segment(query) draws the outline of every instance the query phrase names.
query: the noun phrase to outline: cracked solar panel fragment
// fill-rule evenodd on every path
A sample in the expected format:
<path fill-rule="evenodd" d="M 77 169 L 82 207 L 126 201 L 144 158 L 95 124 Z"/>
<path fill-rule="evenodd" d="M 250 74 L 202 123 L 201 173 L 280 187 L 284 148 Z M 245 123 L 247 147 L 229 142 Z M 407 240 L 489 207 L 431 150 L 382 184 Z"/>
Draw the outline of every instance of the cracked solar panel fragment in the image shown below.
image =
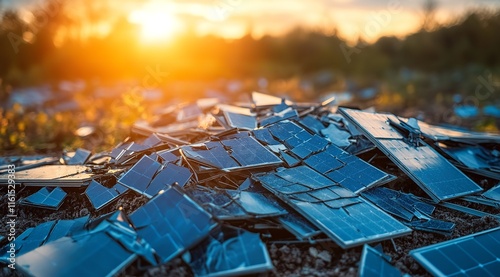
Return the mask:
<path fill-rule="evenodd" d="M 313 225 L 303 217 L 295 212 L 293 211 L 279 217 L 278 216 L 277 220 L 282 226 L 292 234 L 299 240 L 304 240 L 313 237 L 322 233 L 315 225 Z"/>
<path fill-rule="evenodd" d="M 119 183 L 115 184 L 112 188 L 108 188 L 93 180 L 86 189 L 85 193 L 95 210 L 99 210 L 105 206 L 111 203 L 128 190 L 128 188 L 124 186 Z"/>
<path fill-rule="evenodd" d="M 257 122 L 256 115 L 252 113 L 250 109 L 234 106 L 220 104 L 218 106 L 224 116 L 226 123 L 229 127 L 250 130 L 254 130 L 257 126 Z"/>
<path fill-rule="evenodd" d="M 192 172 L 187 168 L 170 163 L 168 163 L 164 168 L 159 171 L 147 187 L 143 193 L 143 194 L 149 198 L 153 197 L 161 191 L 174 184 L 176 184 L 181 187 L 184 187 L 188 182 L 192 176 Z"/>
<path fill-rule="evenodd" d="M 153 133 L 144 140 L 141 144 L 147 147 L 151 148 L 159 145 L 163 143 L 163 142 L 159 136 L 155 133 Z"/>
<path fill-rule="evenodd" d="M 497 150 L 491 150 L 479 145 L 470 146 L 468 145 L 461 145 L 457 147 L 453 147 L 440 143 L 438 145 L 439 149 L 452 158 L 454 164 L 465 171 L 471 172 L 476 174 L 495 179 L 500 180 L 500 158 L 498 157 Z"/>
<path fill-rule="evenodd" d="M 268 128 L 260 128 L 262 129 L 257 129 L 252 131 L 252 133 L 257 140 L 264 145 L 277 145 L 281 144 L 280 142 L 274 139 L 270 132 Z"/>
<path fill-rule="evenodd" d="M 400 122 L 395 116 L 388 114 L 378 114 L 359 111 L 350 109 L 340 108 L 339 110 L 344 116 L 361 130 L 365 135 L 369 139 L 436 202 L 476 193 L 481 191 L 482 189 L 447 160 L 424 142 L 419 140 L 419 146 L 415 146 L 406 142 L 407 138 L 386 122 L 389 120 L 393 122 Z"/>
<path fill-rule="evenodd" d="M 32 276 L 113 276 L 118 274 L 140 256 L 152 264 L 156 264 L 155 258 L 148 245 L 144 241 L 140 239 L 132 228 L 126 224 L 103 222 L 99 227 L 92 230 L 81 232 L 69 237 L 63 237 L 53 241 L 19 256 L 16 261 L 19 269 L 26 274 Z"/>
<path fill-rule="evenodd" d="M 89 216 L 82 217 L 72 220 L 58 220 L 45 222 L 31 228 L 26 229 L 23 233 L 16 237 L 15 244 L 16 255 L 21 255 L 35 249 L 40 246 L 76 232 L 83 230 L 85 225 L 89 220 Z M 4 257 L 6 257 L 10 254 L 7 252 L 10 248 L 9 243 L 2 248 L 1 252 Z"/>
<path fill-rule="evenodd" d="M 435 209 L 434 206 L 421 201 L 415 198 L 411 194 L 407 194 L 386 188 L 380 187 L 363 192 L 361 195 L 382 209 L 392 215 L 393 215 L 402 220 L 403 223 L 413 229 L 418 230 L 439 233 L 445 235 L 450 235 L 456 225 L 452 222 L 448 222 L 432 218 L 431 216 Z"/>
<path fill-rule="evenodd" d="M 382 171 L 359 158 L 333 145 L 330 145 L 323 151 L 317 154 L 311 156 L 304 161 L 308 166 L 323 174 L 332 180 L 338 183 L 342 186 L 352 191 L 357 194 L 369 188 L 387 183 L 395 179 L 395 177 Z"/>
<path fill-rule="evenodd" d="M 432 125 L 418 120 L 418 124 L 424 136 L 432 140 L 437 141 L 444 141 L 448 140 L 452 141 L 468 143 L 468 144 L 487 143 L 493 143 L 500 144 L 500 137 L 496 134 L 484 132 L 477 132 L 454 128 L 450 127 L 438 126 Z"/>
<path fill-rule="evenodd" d="M 388 239 L 405 235 L 411 232 L 410 229 L 375 206 L 365 201 L 350 191 L 342 187 L 306 166 L 300 166 L 295 168 L 285 169 L 281 168 L 277 171 L 261 175 L 253 175 L 267 189 L 284 201 L 306 218 L 344 249 L 367 243 Z"/>
<path fill-rule="evenodd" d="M 143 194 L 146 189 L 150 183 L 152 179 L 161 166 L 162 165 L 150 157 L 145 155 L 119 178 L 118 182 L 123 185 L 141 194 Z"/>
<path fill-rule="evenodd" d="M 492 229 L 431 245 L 410 251 L 410 255 L 430 273 L 435 276 L 497 276 L 500 271 L 500 227 Z"/>
<path fill-rule="evenodd" d="M 461 199 L 471 202 L 477 203 L 490 206 L 497 208 L 500 208 L 500 185 L 498 185 L 479 195 L 473 195 L 462 197 Z"/>
<path fill-rule="evenodd" d="M 251 192 L 247 191 L 229 190 L 224 190 L 236 203 L 242 207 L 245 212 L 255 217 L 272 217 L 286 214 L 287 212 L 272 198 L 260 193 Z"/>
<path fill-rule="evenodd" d="M 31 195 L 21 200 L 20 204 L 27 205 L 42 208 L 57 210 L 62 204 L 67 194 L 59 187 L 52 188 L 44 187 L 32 195 Z"/>
<path fill-rule="evenodd" d="M 230 276 L 249 275 L 263 273 L 271 270 L 274 268 L 265 244 L 262 241 L 259 234 L 249 232 L 243 229 L 226 226 L 214 229 L 210 234 L 211 235 L 184 255 L 183 258 L 190 266 L 196 276 Z"/>
<path fill-rule="evenodd" d="M 339 128 L 336 124 L 332 123 L 326 128 L 321 129 L 320 134 L 327 138 L 328 140 L 334 144 L 339 147 L 343 147 L 344 148 L 350 145 L 352 143 L 348 140 L 351 136 L 351 134 L 350 133 L 340 128 Z"/>
<path fill-rule="evenodd" d="M 73 156 L 73 157 L 70 158 L 66 164 L 71 165 L 81 165 L 85 164 L 90 157 L 92 153 L 88 150 L 80 148 L 78 148 Z"/>
<path fill-rule="evenodd" d="M 393 277 L 398 277 L 402 276 L 401 272 L 391 264 L 391 257 L 376 249 L 372 247 L 367 244 L 365 244 L 362 252 L 359 270 L 359 276 L 362 277 L 380 276 Z"/>
<path fill-rule="evenodd" d="M 215 217 L 220 220 L 243 220 L 252 218 L 252 216 L 246 212 L 243 208 L 234 201 L 226 194 L 219 190 L 213 190 L 206 187 L 199 186 L 193 189 L 189 189 L 187 192 L 191 198 L 201 205 L 204 209 L 210 213 Z"/>
<path fill-rule="evenodd" d="M 328 141 L 320 136 L 315 134 L 313 135 L 295 123 L 290 121 L 285 121 L 273 125 L 269 127 L 269 130 L 273 136 L 281 142 L 290 149 L 290 151 L 298 157 L 304 159 L 313 154 L 323 150 L 328 145 Z"/>
<path fill-rule="evenodd" d="M 180 158 L 169 151 L 171 150 L 162 150 L 164 151 L 159 151 L 155 153 L 163 160 L 161 160 L 162 164 L 169 163 L 176 163 Z"/>
<path fill-rule="evenodd" d="M 280 159 L 269 150 L 263 146 L 252 137 L 247 136 L 233 139 L 223 140 L 219 142 L 215 141 L 210 142 L 197 146 L 186 146 L 182 147 L 182 150 L 187 157 L 200 163 L 220 169 L 224 171 L 239 170 L 260 167 L 273 166 L 281 164 L 282 160 Z"/>
<path fill-rule="evenodd" d="M 299 120 L 299 123 L 306 128 L 307 128 L 317 134 L 320 134 L 321 130 L 323 130 L 325 127 L 323 123 L 318 119 L 315 117 L 311 115 L 306 115 Z"/>
<path fill-rule="evenodd" d="M 285 120 L 294 119 L 298 119 L 298 114 L 296 110 L 291 107 L 279 112 L 260 120 L 259 125 L 260 127 L 264 127 Z"/>
<path fill-rule="evenodd" d="M 178 188 L 171 186 L 145 204 L 130 215 L 130 219 L 137 232 L 144 240 L 148 242 L 155 251 L 160 257 L 162 263 L 166 263 L 188 249 L 194 246 L 208 236 L 209 232 L 214 228 L 216 224 L 211 215 L 185 194 Z"/>

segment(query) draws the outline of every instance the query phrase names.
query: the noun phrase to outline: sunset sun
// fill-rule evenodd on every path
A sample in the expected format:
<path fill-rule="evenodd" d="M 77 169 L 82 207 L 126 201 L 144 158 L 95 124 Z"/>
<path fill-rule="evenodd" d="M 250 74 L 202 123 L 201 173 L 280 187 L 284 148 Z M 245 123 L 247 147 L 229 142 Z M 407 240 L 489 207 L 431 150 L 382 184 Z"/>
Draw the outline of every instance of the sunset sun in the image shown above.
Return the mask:
<path fill-rule="evenodd" d="M 150 6 L 143 9 L 132 12 L 129 17 L 129 20 L 141 27 L 141 38 L 146 42 L 156 42 L 165 41 L 170 39 L 181 30 L 181 23 L 178 18 L 167 9 Z"/>

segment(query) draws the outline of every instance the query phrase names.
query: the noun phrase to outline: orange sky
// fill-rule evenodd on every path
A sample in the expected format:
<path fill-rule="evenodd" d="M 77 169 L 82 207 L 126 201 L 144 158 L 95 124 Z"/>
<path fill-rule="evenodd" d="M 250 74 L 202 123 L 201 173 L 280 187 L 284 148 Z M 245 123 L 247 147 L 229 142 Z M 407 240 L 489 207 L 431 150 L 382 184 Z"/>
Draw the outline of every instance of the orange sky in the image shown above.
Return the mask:
<path fill-rule="evenodd" d="M 201 35 L 208 34 L 214 34 L 229 38 L 239 38 L 251 29 L 253 37 L 259 37 L 265 34 L 278 35 L 282 34 L 297 26 L 317 28 L 328 32 L 336 28 L 343 38 L 353 41 L 360 37 L 368 41 L 373 41 L 381 36 L 388 35 L 404 36 L 419 29 L 422 17 L 424 0 L 414 1 L 392 0 L 253 0 L 186 0 L 182 1 L 154 0 L 109 0 L 107 1 L 95 1 L 96 9 L 105 2 L 118 14 L 123 13 L 128 17 L 129 21 L 139 25 L 142 29 L 142 37 L 145 41 L 164 40 L 174 37 L 176 33 L 180 33 L 190 29 Z M 440 23 L 448 22 L 472 8 L 500 8 L 500 1 L 490 0 L 471 1 L 461 0 L 437 0 L 436 18 Z M 38 5 L 36 0 L 10 0 L 5 2 L 9 5 L 19 7 L 26 15 L 26 10 L 34 6 Z M 88 6 L 89 1 L 81 0 L 70 0 L 73 5 L 81 4 Z M 72 13 L 77 13 L 79 9 L 70 9 Z M 101 28 L 106 31 L 106 25 Z"/>

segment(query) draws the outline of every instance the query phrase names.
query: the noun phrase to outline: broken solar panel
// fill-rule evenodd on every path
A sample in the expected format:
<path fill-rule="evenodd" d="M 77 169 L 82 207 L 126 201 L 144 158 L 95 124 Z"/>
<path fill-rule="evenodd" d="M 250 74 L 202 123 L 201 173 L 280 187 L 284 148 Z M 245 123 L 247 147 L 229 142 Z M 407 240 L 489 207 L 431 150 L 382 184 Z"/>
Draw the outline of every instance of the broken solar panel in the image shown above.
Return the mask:
<path fill-rule="evenodd" d="M 76 232 L 83 230 L 86 223 L 88 222 L 89 216 L 82 217 L 72 220 L 58 220 L 45 222 L 31 228 L 26 229 L 25 231 L 16 237 L 15 244 L 16 255 L 21 255 L 35 249 L 40 246 Z M 8 243 L 5 247 L 3 247 L 1 252 L 4 257 L 8 255 L 7 251 L 10 247 Z"/>
<path fill-rule="evenodd" d="M 438 148 L 448 155 L 453 159 L 456 166 L 464 170 L 495 179 L 500 180 L 500 158 L 497 150 L 490 150 L 484 147 L 477 145 L 472 146 L 466 145 L 461 145 L 456 147 L 452 147 L 439 142 Z"/>
<path fill-rule="evenodd" d="M 357 194 L 362 191 L 374 186 L 381 185 L 393 180 L 395 177 L 380 170 L 357 157 L 331 144 L 327 149 L 304 160 L 305 164 L 328 177 L 330 179 L 336 182 Z"/>
<path fill-rule="evenodd" d="M 149 245 L 140 240 L 134 230 L 129 226 L 120 222 L 113 222 L 107 221 L 100 223 L 98 227 L 88 231 L 82 231 L 69 237 L 62 237 L 50 242 L 45 243 L 44 245 L 21 255 L 16 259 L 17 265 L 21 271 L 27 275 L 34 276 L 113 276 L 118 274 L 131 263 L 140 256 L 151 263 L 157 264 L 150 250 Z"/>
<path fill-rule="evenodd" d="M 81 165 L 85 164 L 90 157 L 91 155 L 91 151 L 85 150 L 87 149 L 78 148 L 73 156 L 68 160 L 67 164 L 70 165 Z"/>
<path fill-rule="evenodd" d="M 410 255 L 415 259 L 430 273 L 435 276 L 497 276 L 500 271 L 500 227 L 462 237 L 420 248 L 410 251 Z"/>
<path fill-rule="evenodd" d="M 269 127 L 269 130 L 274 137 L 289 148 L 291 152 L 301 159 L 305 159 L 312 154 L 316 153 L 325 149 L 328 144 L 327 140 L 320 136 L 315 134 L 313 135 L 295 123 L 290 121 L 285 121 L 273 125 Z"/>
<path fill-rule="evenodd" d="M 162 165 L 145 154 L 139 161 L 124 174 L 119 178 L 118 182 L 131 189 L 141 194 L 146 190 L 152 179 L 155 174 Z"/>
<path fill-rule="evenodd" d="M 479 195 L 473 195 L 462 197 L 462 199 L 471 202 L 473 202 L 494 207 L 496 208 L 500 208 L 500 185 L 498 185 Z"/>
<path fill-rule="evenodd" d="M 234 128 L 244 129 L 249 130 L 254 130 L 257 126 L 257 120 L 255 114 L 251 113 L 250 109 L 233 106 L 225 105 L 218 105 L 219 109 L 223 111 L 222 112 L 225 118 L 227 125 Z"/>
<path fill-rule="evenodd" d="M 130 215 L 130 219 L 137 232 L 144 240 L 148 242 L 158 255 L 163 263 L 167 262 L 186 250 L 195 245 L 207 237 L 210 231 L 216 224 L 209 213 L 208 213 L 191 199 L 175 187 L 169 187 Z"/>
<path fill-rule="evenodd" d="M 143 194 L 149 198 L 152 198 L 162 190 L 163 190 L 174 184 L 175 184 L 181 187 L 185 186 L 190 179 L 192 175 L 191 171 L 184 167 L 175 165 L 175 164 L 168 163 L 164 168 L 159 171 L 154 178 L 147 187 L 143 193 Z"/>
<path fill-rule="evenodd" d="M 432 218 L 431 216 L 435 209 L 434 206 L 419 200 L 412 195 L 396 191 L 386 188 L 379 187 L 363 192 L 362 196 L 366 198 L 385 211 L 401 219 L 404 224 L 412 228 L 412 229 L 437 233 L 445 235 L 450 235 L 455 227 L 455 223 L 440 220 Z"/>
<path fill-rule="evenodd" d="M 263 146 L 252 137 L 247 136 L 219 141 L 213 141 L 198 145 L 188 146 L 183 146 L 182 150 L 188 159 L 192 160 L 204 165 L 220 169 L 224 171 L 238 170 L 278 165 L 282 163 L 281 159 L 280 159 L 270 151 Z"/>
<path fill-rule="evenodd" d="M 214 229 L 207 238 L 194 248 L 189 251 L 188 254 L 183 256 L 184 260 L 188 263 L 196 276 L 234 276 L 255 274 L 262 273 L 273 269 L 273 265 L 266 247 L 260 238 L 259 234 L 254 234 L 242 229 L 226 226 Z"/>
<path fill-rule="evenodd" d="M 88 167 L 79 165 L 46 165 L 30 169 L 20 171 L 16 171 L 16 183 L 20 183 L 29 186 L 49 186 L 72 187 L 79 187 L 88 183 L 93 178 L 94 174 L 90 172 Z M 8 184 L 8 174 L 0 175 L 0 184 Z"/>
<path fill-rule="evenodd" d="M 259 123 L 260 127 L 264 127 L 284 120 L 291 119 L 297 119 L 299 115 L 298 114 L 296 110 L 290 107 L 282 111 L 275 113 L 274 114 L 263 119 L 261 119 Z"/>
<path fill-rule="evenodd" d="M 360 263 L 359 272 L 360 277 L 382 276 L 387 277 L 399 277 L 403 275 L 398 270 L 391 264 L 391 260 L 390 256 L 386 255 L 382 252 L 372 247 L 365 243 L 363 250 Z"/>
<path fill-rule="evenodd" d="M 234 201 L 240 206 L 242 207 L 245 212 L 253 216 L 258 217 L 265 217 L 282 215 L 287 213 L 278 203 L 271 198 L 266 196 L 265 194 L 253 192 L 246 191 L 230 190 L 224 190 L 231 198 Z"/>
<path fill-rule="evenodd" d="M 281 168 L 276 172 L 255 176 L 265 187 L 296 210 L 343 248 L 347 248 L 371 242 L 383 240 L 408 234 L 411 230 L 378 208 L 367 202 L 350 191 L 342 187 L 306 166 L 285 169 Z"/>
<path fill-rule="evenodd" d="M 281 216 L 277 218 L 277 221 L 287 230 L 292 234 L 299 240 L 304 240 L 320 234 L 322 232 L 314 225 L 313 225 L 303 217 L 294 211 L 289 211 L 289 213 Z"/>
<path fill-rule="evenodd" d="M 37 207 L 57 210 L 61 205 L 67 195 L 68 194 L 58 187 L 52 188 L 43 187 L 42 189 L 31 195 L 21 200 L 20 204 L 27 205 Z"/>
<path fill-rule="evenodd" d="M 98 210 L 109 204 L 129 189 L 119 183 L 115 184 L 112 188 L 108 188 L 93 180 L 86 189 L 85 193 L 87 197 L 91 203 L 94 209 Z"/>
<path fill-rule="evenodd" d="M 435 141 L 445 141 L 447 140 L 472 144 L 483 143 L 500 143 L 500 138 L 497 134 L 482 132 L 475 132 L 467 130 L 449 127 L 431 125 L 421 121 L 418 121 L 418 125 L 419 125 L 423 135 L 428 138 Z"/>
<path fill-rule="evenodd" d="M 321 130 L 320 133 L 327 138 L 331 142 L 337 146 L 340 147 L 344 148 L 350 145 L 352 143 L 348 140 L 351 136 L 352 135 L 348 132 L 339 128 L 336 124 L 332 123 L 328 127 Z"/>
<path fill-rule="evenodd" d="M 395 116 L 388 114 L 377 114 L 342 108 L 338 110 L 349 120 L 354 124 L 385 154 L 404 172 L 437 202 L 479 192 L 483 189 L 480 187 L 424 142 L 420 140 L 418 146 L 408 143 L 403 135 L 387 123 L 388 120 L 395 122 L 400 122 Z"/>

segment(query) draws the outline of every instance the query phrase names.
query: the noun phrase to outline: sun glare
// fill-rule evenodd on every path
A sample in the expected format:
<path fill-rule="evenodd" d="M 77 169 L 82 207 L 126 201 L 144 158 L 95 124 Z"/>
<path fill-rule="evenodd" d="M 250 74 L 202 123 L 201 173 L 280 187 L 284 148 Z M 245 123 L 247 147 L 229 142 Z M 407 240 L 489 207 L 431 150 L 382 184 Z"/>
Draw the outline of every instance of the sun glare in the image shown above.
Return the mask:
<path fill-rule="evenodd" d="M 177 33 L 181 31 L 181 23 L 178 18 L 165 7 L 160 8 L 158 7 L 149 6 L 132 12 L 129 17 L 130 22 L 137 24 L 141 27 L 141 37 L 146 42 L 160 42 L 169 40 Z"/>

